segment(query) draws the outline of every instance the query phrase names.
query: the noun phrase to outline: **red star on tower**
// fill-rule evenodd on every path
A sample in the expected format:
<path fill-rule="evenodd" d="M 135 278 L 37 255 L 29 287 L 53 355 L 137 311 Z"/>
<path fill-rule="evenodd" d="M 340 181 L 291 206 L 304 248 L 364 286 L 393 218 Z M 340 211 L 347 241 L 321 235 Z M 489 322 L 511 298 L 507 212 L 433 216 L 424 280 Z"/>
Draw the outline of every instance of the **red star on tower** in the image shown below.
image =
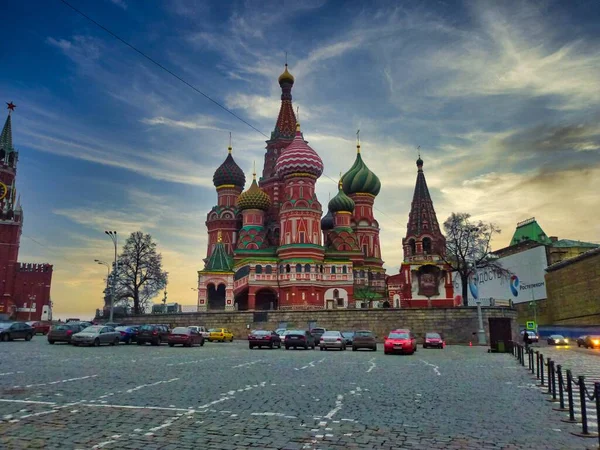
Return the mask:
<path fill-rule="evenodd" d="M 7 104 L 7 109 L 11 111 L 15 111 L 13 110 L 17 107 L 16 106 L 12 101 L 10 102 L 5 103 Z"/>

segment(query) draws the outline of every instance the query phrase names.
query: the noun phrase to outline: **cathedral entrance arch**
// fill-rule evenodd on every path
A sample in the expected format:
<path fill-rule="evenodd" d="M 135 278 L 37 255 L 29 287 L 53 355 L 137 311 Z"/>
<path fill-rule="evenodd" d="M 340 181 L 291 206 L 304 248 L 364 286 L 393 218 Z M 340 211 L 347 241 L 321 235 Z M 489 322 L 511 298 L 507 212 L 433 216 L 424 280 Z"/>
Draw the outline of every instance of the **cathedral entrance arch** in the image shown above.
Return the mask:
<path fill-rule="evenodd" d="M 208 310 L 225 310 L 225 304 L 226 288 L 225 284 L 221 283 L 217 286 L 213 283 L 207 284 Z"/>
<path fill-rule="evenodd" d="M 277 293 L 273 290 L 269 288 L 262 288 L 256 292 L 255 297 L 255 310 L 273 310 L 278 308 Z"/>
<path fill-rule="evenodd" d="M 237 306 L 237 310 L 243 311 L 244 310 L 248 310 L 248 297 L 249 291 L 250 290 L 246 289 L 236 295 L 235 296 L 235 303 Z"/>

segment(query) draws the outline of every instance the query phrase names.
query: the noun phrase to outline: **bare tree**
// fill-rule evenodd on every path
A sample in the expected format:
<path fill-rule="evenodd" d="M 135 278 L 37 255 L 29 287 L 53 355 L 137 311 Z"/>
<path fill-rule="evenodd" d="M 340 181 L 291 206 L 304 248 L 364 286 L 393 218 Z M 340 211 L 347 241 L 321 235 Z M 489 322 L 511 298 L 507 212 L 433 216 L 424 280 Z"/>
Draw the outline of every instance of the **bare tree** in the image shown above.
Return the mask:
<path fill-rule="evenodd" d="M 156 244 L 150 235 L 139 231 L 131 234 L 124 245 L 122 253 L 118 256 L 118 268 L 117 297 L 118 301 L 133 302 L 133 314 L 140 314 L 144 312 L 150 300 L 156 296 L 167 284 L 168 274 L 162 270 L 162 255 L 156 251 Z"/>
<path fill-rule="evenodd" d="M 461 277 L 463 305 L 468 306 L 468 285 L 469 277 L 479 269 L 492 269 L 500 276 L 505 277 L 510 276 L 511 272 L 504 268 L 491 253 L 491 239 L 502 231 L 494 223 L 485 223 L 481 221 L 474 223 L 470 221 L 471 214 L 466 213 L 453 213 L 444 223 L 446 238 L 446 253 L 440 257 Z"/>

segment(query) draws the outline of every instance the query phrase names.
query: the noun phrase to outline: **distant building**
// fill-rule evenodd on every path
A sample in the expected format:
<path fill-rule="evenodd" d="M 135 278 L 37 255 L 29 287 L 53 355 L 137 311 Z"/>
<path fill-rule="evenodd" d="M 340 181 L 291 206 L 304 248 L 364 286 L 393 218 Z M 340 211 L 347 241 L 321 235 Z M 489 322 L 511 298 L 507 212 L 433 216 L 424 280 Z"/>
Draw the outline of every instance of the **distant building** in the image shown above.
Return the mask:
<path fill-rule="evenodd" d="M 12 136 L 12 124 L 11 113 L 14 109 L 14 104 L 8 103 L 9 112 L 0 136 L 0 319 L 21 320 L 42 320 L 51 318 L 51 306 L 50 295 L 53 266 L 45 263 L 18 263 L 18 256 L 24 217 L 20 199 L 16 190 L 16 177 L 19 152 L 13 147 Z"/>
<path fill-rule="evenodd" d="M 417 178 L 407 226 L 407 235 L 402 241 L 404 252 L 404 261 L 401 266 L 399 274 L 388 277 L 386 281 L 390 306 L 397 308 L 402 307 L 452 307 L 461 305 L 460 298 L 455 299 L 452 279 L 451 268 L 443 261 L 442 257 L 446 251 L 446 241 L 441 231 L 426 181 L 423 169 L 424 162 L 419 155 L 417 162 Z"/>

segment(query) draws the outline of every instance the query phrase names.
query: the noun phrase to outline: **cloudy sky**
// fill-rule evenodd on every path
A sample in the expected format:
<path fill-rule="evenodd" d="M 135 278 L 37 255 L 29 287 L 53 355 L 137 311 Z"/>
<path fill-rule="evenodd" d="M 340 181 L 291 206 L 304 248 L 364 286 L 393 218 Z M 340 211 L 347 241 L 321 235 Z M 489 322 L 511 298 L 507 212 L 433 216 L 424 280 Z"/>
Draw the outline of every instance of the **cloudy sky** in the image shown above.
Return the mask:
<path fill-rule="evenodd" d="M 600 140 L 600 2 L 595 0 L 566 2 L 422 1 L 383 2 L 291 1 L 255 2 L 103 0 L 70 0 L 72 4 L 268 135 L 273 128 L 278 111 L 280 90 L 277 82 L 287 51 L 290 70 L 297 79 L 292 93 L 300 112 L 304 136 L 325 161 L 325 175 L 318 181 L 318 194 L 323 202 L 335 189 L 335 180 L 354 160 L 356 130 L 360 128 L 364 160 L 383 181 L 375 212 L 381 226 L 382 251 L 389 274 L 397 272 L 416 175 L 416 146 L 421 146 L 428 182 L 440 223 L 452 212 L 469 212 L 476 218 L 497 223 L 503 231 L 494 247 L 506 246 L 518 221 L 535 216 L 548 235 L 599 242 Z M 253 160 L 262 165 L 265 138 L 59 2 L 41 0 L 5 4 L 0 32 L 0 100 L 18 104 L 13 119 L 14 142 L 20 153 L 18 185 L 26 212 L 20 261 L 54 263 L 52 295 L 57 316 L 90 315 L 100 305 L 106 269 L 92 260 L 111 258 L 111 243 L 102 231 L 113 228 L 122 236 L 140 229 L 156 237 L 170 278 L 169 300 L 191 305 L 196 302 L 193 288 L 206 251 L 206 213 L 217 201 L 211 175 L 226 156 L 229 132 L 233 134 L 234 157 L 250 179 Z"/>

